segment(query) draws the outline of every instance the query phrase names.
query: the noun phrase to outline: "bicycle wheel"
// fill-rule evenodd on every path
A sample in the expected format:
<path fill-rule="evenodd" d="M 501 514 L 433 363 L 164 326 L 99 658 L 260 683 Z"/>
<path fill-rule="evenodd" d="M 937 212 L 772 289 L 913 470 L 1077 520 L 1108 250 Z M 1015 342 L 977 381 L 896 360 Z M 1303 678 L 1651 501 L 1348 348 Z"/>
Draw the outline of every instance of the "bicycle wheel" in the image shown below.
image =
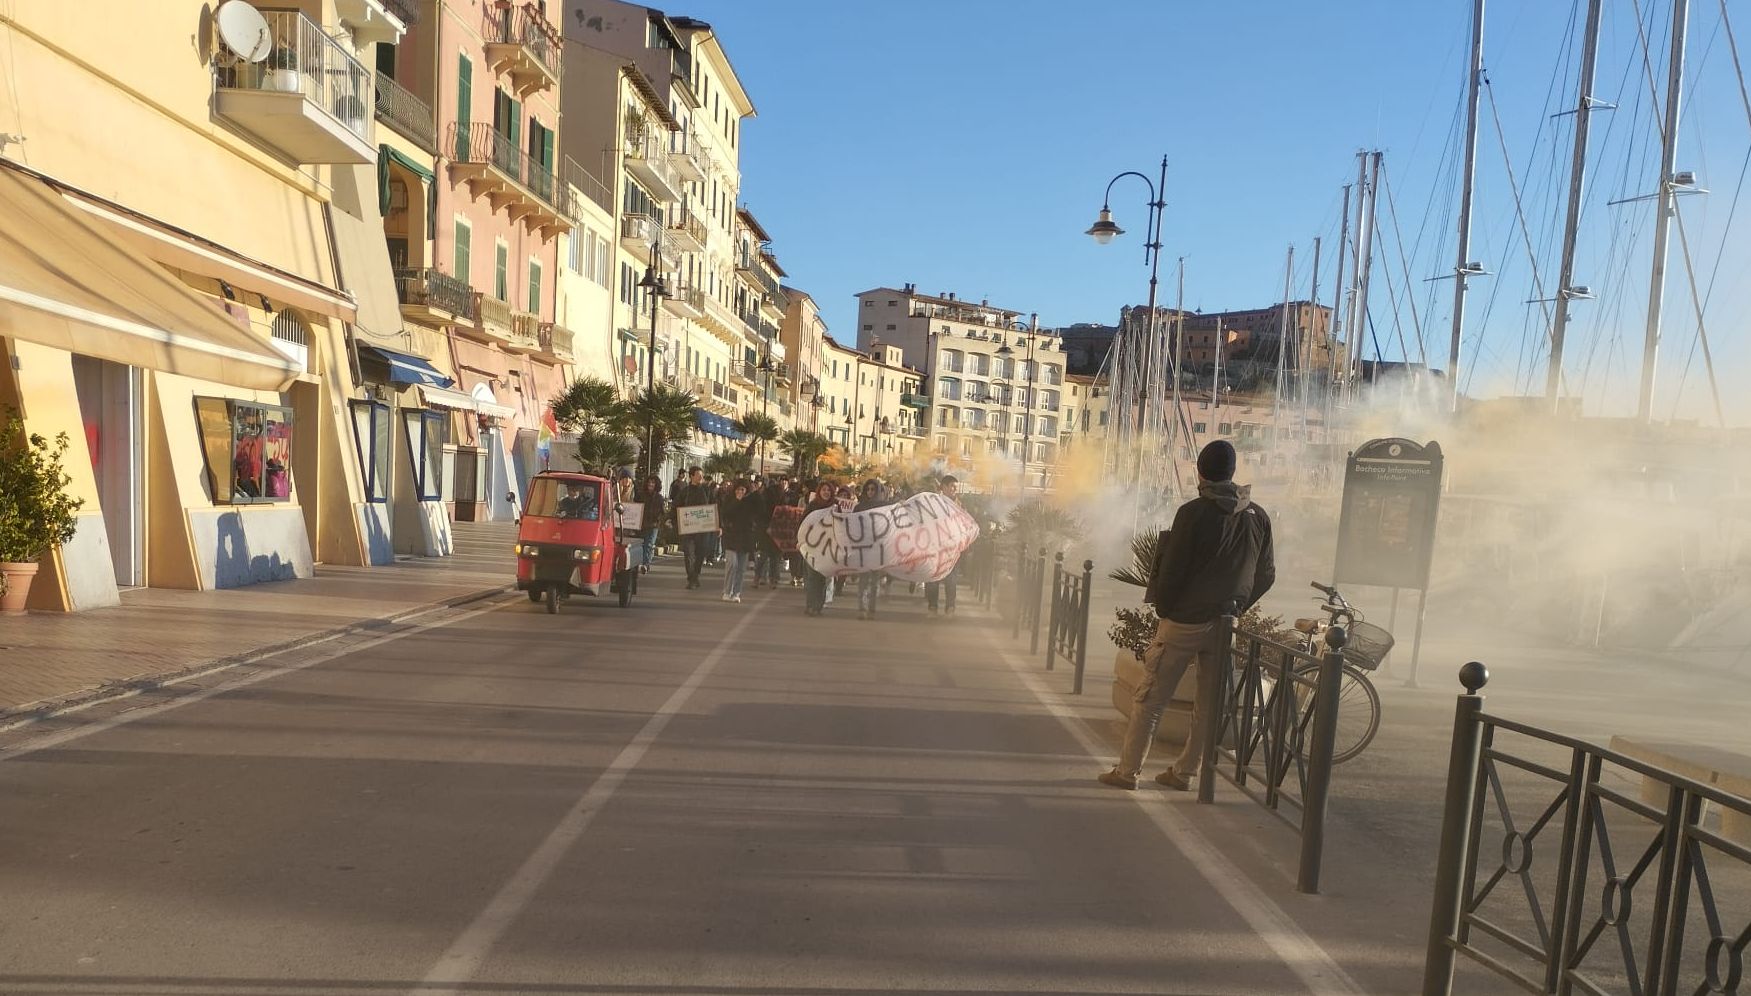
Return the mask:
<path fill-rule="evenodd" d="M 1378 732 L 1381 716 L 1381 708 L 1378 693 L 1364 672 L 1352 666 L 1343 667 L 1340 683 L 1337 727 L 1334 739 L 1333 764 L 1342 763 L 1355 757 L 1367 748 Z M 1317 678 L 1318 664 L 1304 663 L 1296 667 L 1297 673 Z M 1307 736 L 1311 738 L 1311 722 L 1307 728 Z"/>

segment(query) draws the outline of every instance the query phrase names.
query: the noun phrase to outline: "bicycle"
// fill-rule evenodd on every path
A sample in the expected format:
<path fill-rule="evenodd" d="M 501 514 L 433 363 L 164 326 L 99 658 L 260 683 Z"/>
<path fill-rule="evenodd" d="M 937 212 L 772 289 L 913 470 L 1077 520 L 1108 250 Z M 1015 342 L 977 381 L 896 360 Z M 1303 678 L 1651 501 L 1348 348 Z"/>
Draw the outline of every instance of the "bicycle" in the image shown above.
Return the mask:
<path fill-rule="evenodd" d="M 1390 652 L 1395 642 L 1391 633 L 1382 627 L 1365 622 L 1362 613 L 1347 602 L 1336 587 L 1313 582 L 1310 586 L 1322 593 L 1324 600 L 1320 607 L 1327 619 L 1304 618 L 1295 620 L 1294 628 L 1303 634 L 1303 651 L 1316 655 L 1322 652 L 1324 634 L 1337 624 L 1343 626 L 1348 639 L 1341 651 L 1343 665 L 1339 691 L 1338 726 L 1334 745 L 1333 764 L 1353 759 L 1367 748 L 1378 732 L 1381 716 L 1380 696 L 1366 674 L 1378 668 Z M 1304 661 L 1295 667 L 1296 673 L 1316 678 L 1319 664 Z M 1311 695 L 1311 689 L 1302 685 L 1298 694 Z"/>

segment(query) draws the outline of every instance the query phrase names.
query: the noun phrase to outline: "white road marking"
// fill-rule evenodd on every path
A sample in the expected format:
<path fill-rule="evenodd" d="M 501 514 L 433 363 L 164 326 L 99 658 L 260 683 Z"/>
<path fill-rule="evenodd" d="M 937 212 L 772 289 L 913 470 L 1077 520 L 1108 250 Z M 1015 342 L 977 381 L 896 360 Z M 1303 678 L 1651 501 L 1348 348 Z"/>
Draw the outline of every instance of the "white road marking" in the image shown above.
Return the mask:
<path fill-rule="evenodd" d="M 479 971 L 495 944 L 527 907 L 566 854 L 573 847 L 669 723 L 716 668 L 721 659 L 771 599 L 770 594 L 755 605 L 726 634 L 586 790 L 485 907 L 435 963 L 413 996 L 455 996 L 465 989 Z"/>
<path fill-rule="evenodd" d="M 1173 806 L 1146 792 L 1132 792 L 1131 797 L 1220 897 L 1245 920 L 1268 948 L 1306 985 L 1310 996 L 1365 996 L 1366 991 L 1310 936 L 1304 932 L 1286 912 Z M 1060 701 L 1035 673 L 988 632 L 988 640 L 1036 697 L 1100 766 L 1109 767 L 1112 749 L 1097 738 L 1082 719 Z"/>
<path fill-rule="evenodd" d="M 139 720 L 152 717 L 226 693 L 427 631 L 456 623 L 493 611 L 511 603 L 501 601 L 489 605 L 333 650 L 294 664 L 279 666 L 161 703 L 129 711 L 116 716 L 39 738 L 17 748 L 0 751 L 0 762 L 18 759 Z M 267 652 L 188 675 L 163 683 L 169 685 L 243 666 L 337 639 L 347 633 L 336 633 L 314 638 L 308 643 Z M 97 700 L 55 712 L 51 718 L 140 695 L 139 690 Z M 4 732 L 39 720 L 34 719 L 0 730 Z M 423 615 L 424 610 L 408 617 Z"/>

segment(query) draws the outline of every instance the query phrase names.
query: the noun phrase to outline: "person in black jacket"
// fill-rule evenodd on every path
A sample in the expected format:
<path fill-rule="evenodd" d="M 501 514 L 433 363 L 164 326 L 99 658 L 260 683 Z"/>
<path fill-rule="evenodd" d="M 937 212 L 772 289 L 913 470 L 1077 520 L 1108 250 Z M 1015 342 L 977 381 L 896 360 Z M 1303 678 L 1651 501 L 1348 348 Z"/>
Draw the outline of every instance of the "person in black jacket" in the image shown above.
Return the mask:
<path fill-rule="evenodd" d="M 1098 780 L 1122 789 L 1134 789 L 1161 717 L 1173 693 L 1194 660 L 1211 667 L 1215 659 L 1211 640 L 1216 619 L 1226 611 L 1243 612 L 1268 592 L 1275 579 L 1271 524 L 1264 510 L 1250 501 L 1250 488 L 1233 484 L 1237 456 L 1230 443 L 1219 439 L 1207 445 L 1198 456 L 1199 496 L 1179 507 L 1171 527 L 1161 538 L 1146 597 L 1160 619 L 1156 635 L 1144 655 L 1144 674 L 1136 693 L 1119 761 Z M 1183 792 L 1197 769 L 1211 720 L 1209 704 L 1200 702 L 1194 693 L 1190 735 L 1174 764 L 1155 778 L 1158 783 Z"/>
<path fill-rule="evenodd" d="M 654 474 L 647 477 L 643 493 L 638 497 L 644 507 L 641 532 L 643 541 L 640 568 L 641 573 L 648 573 L 654 561 L 659 531 L 666 509 L 666 505 L 661 478 Z"/>
<path fill-rule="evenodd" d="M 874 620 L 883 572 L 871 571 L 858 575 L 858 590 L 859 620 Z M 883 484 L 878 479 L 872 478 L 865 481 L 860 492 L 860 498 L 855 507 L 856 512 L 894 504 Z"/>
<path fill-rule="evenodd" d="M 700 575 L 711 548 L 711 541 L 716 539 L 715 533 L 697 532 L 681 535 L 681 542 L 685 563 L 688 590 L 701 587 Z M 688 470 L 688 482 L 677 491 L 672 502 L 677 511 L 685 507 L 717 504 L 716 489 L 706 483 L 702 468 L 695 466 Z"/>

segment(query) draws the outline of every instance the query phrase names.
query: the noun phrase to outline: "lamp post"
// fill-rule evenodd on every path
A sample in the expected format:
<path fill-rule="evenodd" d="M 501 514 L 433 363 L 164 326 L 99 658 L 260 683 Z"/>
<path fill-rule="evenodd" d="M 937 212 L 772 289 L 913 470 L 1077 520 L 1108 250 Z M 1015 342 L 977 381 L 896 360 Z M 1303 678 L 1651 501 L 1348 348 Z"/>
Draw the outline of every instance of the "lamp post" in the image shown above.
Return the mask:
<path fill-rule="evenodd" d="M 1027 375 L 1022 395 L 1022 436 L 1020 482 L 1021 493 L 1025 495 L 1027 480 L 1028 449 L 1031 438 L 1031 419 L 1030 410 L 1033 406 L 1034 396 L 1035 364 L 1034 360 L 1038 337 L 1038 317 L 1036 313 L 1030 316 L 1030 323 L 1025 327 L 1016 322 L 1011 326 L 1025 335 L 1027 351 L 1026 355 Z M 1013 364 L 1016 351 L 1006 343 L 997 350 L 997 356 L 1010 358 Z"/>
<path fill-rule="evenodd" d="M 1148 298 L 1147 341 L 1144 345 L 1143 402 L 1152 401 L 1161 350 L 1157 338 L 1157 295 L 1167 160 L 1164 154 L 1160 166 L 1159 183 L 1154 183 L 1144 174 L 1134 171 L 1121 172 L 1109 181 L 1097 219 L 1087 232 L 1098 244 L 1106 245 L 1124 232 L 1111 218 L 1110 191 L 1118 180 L 1132 175 L 1143 181 L 1149 189 L 1148 216 L 1146 227 L 1145 261 L 1150 267 Z M 1129 396 L 1136 391 L 1135 387 L 1120 377 L 1121 363 L 1115 363 L 1112 397 L 1124 404 L 1119 443 L 1125 443 L 1125 430 L 1131 427 Z M 1143 455 L 1139 447 L 1137 468 L 1140 477 Z M 1148 410 L 1145 406 L 1139 414 L 1146 420 Z M 1175 390 L 1179 386 L 1175 370 Z M 1177 424 L 1178 411 L 1173 416 Z"/>
<path fill-rule="evenodd" d="M 660 300 L 668 296 L 669 292 L 665 279 L 652 268 L 647 268 L 637 286 L 645 291 L 650 301 L 650 341 L 647 351 L 647 376 L 646 389 L 648 393 L 654 390 L 655 360 L 657 345 L 657 312 Z M 654 451 L 654 420 L 647 428 L 645 455 L 645 477 L 658 472 L 658 465 Z"/>

